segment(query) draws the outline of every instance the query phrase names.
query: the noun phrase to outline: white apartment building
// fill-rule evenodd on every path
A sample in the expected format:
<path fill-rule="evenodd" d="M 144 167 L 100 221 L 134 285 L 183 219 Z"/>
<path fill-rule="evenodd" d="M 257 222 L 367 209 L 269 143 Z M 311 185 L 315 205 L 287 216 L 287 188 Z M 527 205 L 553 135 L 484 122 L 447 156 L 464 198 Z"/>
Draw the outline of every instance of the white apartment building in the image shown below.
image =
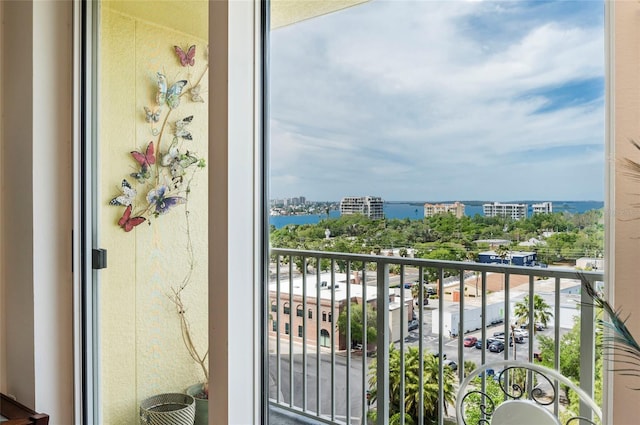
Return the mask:
<path fill-rule="evenodd" d="M 546 213 L 552 213 L 553 209 L 552 202 L 541 202 L 543 203 L 533 204 L 532 207 L 533 214 Z"/>
<path fill-rule="evenodd" d="M 527 204 L 521 203 L 523 204 L 510 203 L 512 204 L 504 203 L 494 202 L 492 203 L 483 204 L 483 210 L 484 216 L 489 217 L 509 217 L 515 220 L 518 220 L 527 217 Z"/>
<path fill-rule="evenodd" d="M 384 202 L 381 197 L 368 196 L 364 197 L 345 197 L 341 200 L 340 207 L 340 211 L 341 215 L 357 214 L 361 214 L 375 220 L 384 218 L 384 209 L 383 211 Z"/>
<path fill-rule="evenodd" d="M 430 217 L 437 214 L 448 213 L 454 214 L 458 218 L 462 218 L 465 214 L 465 205 L 457 201 L 451 204 L 430 204 L 428 203 L 424 204 L 424 217 Z"/>

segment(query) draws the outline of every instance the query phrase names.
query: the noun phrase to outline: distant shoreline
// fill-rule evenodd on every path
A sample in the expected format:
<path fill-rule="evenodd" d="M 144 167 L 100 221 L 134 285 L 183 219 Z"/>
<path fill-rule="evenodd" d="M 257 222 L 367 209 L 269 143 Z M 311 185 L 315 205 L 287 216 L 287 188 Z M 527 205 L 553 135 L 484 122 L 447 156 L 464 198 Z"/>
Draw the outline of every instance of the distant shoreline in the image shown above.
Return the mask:
<path fill-rule="evenodd" d="M 424 203 L 413 202 L 385 201 L 384 206 L 384 211 L 386 219 L 407 219 L 416 220 L 424 218 L 423 207 Z M 269 224 L 274 226 L 278 229 L 288 225 L 293 225 L 316 224 L 327 218 L 327 214 L 301 214 L 299 215 L 275 215 L 269 217 Z M 554 212 L 561 212 L 582 213 L 591 210 L 604 208 L 604 201 L 552 201 Z M 478 215 L 483 216 L 482 204 L 489 201 L 459 201 L 466 205 L 465 215 L 471 217 Z M 329 218 L 334 219 L 340 217 L 340 212 L 336 210 L 330 210 Z M 516 202 L 529 204 L 541 202 L 542 201 L 516 201 Z"/>

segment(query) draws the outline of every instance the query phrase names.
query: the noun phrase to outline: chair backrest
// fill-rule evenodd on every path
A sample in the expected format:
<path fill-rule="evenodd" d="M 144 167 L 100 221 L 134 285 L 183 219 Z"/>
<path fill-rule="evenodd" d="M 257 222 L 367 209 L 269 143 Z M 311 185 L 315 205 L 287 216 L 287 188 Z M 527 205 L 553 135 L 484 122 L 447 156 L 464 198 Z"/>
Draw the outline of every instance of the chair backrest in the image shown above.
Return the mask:
<path fill-rule="evenodd" d="M 486 364 L 470 373 L 460 385 L 456 399 L 456 411 L 458 425 L 477 425 L 481 424 L 502 425 L 563 425 L 549 409 L 559 397 L 559 384 L 566 386 L 572 391 L 591 409 L 593 417 L 601 420 L 601 410 L 592 398 L 570 380 L 555 370 L 536 364 L 506 360 Z M 486 389 L 487 384 L 485 380 L 484 392 L 481 379 L 498 381 L 501 392 L 492 396 Z M 589 418 L 576 417 L 568 420 L 567 423 L 586 423 L 597 424 Z M 490 370 L 496 371 L 494 375 L 488 375 Z"/>

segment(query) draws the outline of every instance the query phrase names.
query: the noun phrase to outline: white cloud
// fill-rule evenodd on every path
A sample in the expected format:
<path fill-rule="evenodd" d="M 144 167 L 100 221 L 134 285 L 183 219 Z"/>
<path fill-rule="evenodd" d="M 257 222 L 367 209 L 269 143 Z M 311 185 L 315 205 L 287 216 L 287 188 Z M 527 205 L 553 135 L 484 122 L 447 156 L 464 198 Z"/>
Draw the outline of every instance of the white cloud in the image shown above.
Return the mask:
<path fill-rule="evenodd" d="M 594 94 L 574 93 L 563 88 L 569 85 L 603 78 L 603 24 L 581 10 L 545 9 L 539 17 L 522 8 L 525 2 L 374 2 L 274 31 L 272 35 L 271 106 L 271 150 L 272 196 L 304 194 L 310 199 L 338 199 L 347 194 L 375 194 L 389 200 L 463 199 L 467 198 L 556 199 L 602 198 L 604 101 Z M 524 185 L 508 176 L 536 175 L 536 185 Z M 587 156 L 584 146 L 594 146 Z M 598 91 L 587 84 L 581 88 Z M 598 22 L 590 26 L 583 22 Z"/>

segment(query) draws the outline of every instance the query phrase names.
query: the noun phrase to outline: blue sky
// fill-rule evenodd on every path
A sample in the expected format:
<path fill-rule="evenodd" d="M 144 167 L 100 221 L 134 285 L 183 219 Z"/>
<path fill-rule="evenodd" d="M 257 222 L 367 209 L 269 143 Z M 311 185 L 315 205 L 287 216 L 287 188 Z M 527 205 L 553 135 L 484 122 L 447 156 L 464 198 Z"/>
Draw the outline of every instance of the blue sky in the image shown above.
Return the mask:
<path fill-rule="evenodd" d="M 373 0 L 368 3 L 275 30 L 271 32 L 270 129 L 270 198 L 305 196 L 311 200 L 338 200 L 344 196 L 376 195 L 390 201 L 399 200 L 603 200 L 604 183 L 604 7 L 601 1 L 405 1 Z"/>

